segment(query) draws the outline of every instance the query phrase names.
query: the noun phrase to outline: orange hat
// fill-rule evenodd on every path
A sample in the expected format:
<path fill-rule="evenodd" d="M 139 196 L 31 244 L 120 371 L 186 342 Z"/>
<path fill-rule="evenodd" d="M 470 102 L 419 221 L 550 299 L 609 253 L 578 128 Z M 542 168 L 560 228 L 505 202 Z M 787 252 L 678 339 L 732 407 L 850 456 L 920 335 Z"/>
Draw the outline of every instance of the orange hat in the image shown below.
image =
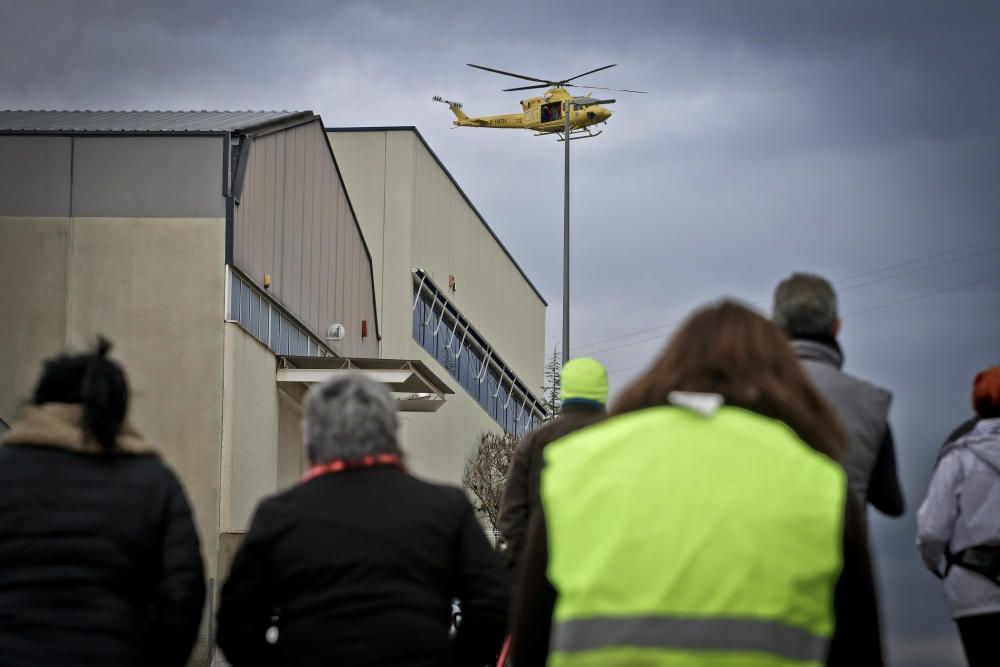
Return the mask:
<path fill-rule="evenodd" d="M 985 370 L 977 374 L 974 381 L 972 398 L 974 409 L 980 417 L 987 418 L 1000 417 L 1000 365 Z"/>

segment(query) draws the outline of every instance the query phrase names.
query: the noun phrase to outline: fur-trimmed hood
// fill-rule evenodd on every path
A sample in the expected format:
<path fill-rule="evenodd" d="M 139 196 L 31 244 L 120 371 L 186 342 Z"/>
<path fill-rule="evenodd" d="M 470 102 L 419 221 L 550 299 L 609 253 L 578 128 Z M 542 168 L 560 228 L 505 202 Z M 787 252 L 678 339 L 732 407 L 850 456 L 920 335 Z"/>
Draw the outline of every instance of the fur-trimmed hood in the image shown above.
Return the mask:
<path fill-rule="evenodd" d="M 28 407 L 22 418 L 14 422 L 10 431 L 5 434 L 0 442 L 4 445 L 22 445 L 57 448 L 83 454 L 101 455 L 106 452 L 96 441 L 85 436 L 82 426 L 83 410 L 81 405 L 61 403 L 45 403 Z M 115 453 L 134 455 L 158 456 L 156 450 L 126 421 L 118 437 Z"/>

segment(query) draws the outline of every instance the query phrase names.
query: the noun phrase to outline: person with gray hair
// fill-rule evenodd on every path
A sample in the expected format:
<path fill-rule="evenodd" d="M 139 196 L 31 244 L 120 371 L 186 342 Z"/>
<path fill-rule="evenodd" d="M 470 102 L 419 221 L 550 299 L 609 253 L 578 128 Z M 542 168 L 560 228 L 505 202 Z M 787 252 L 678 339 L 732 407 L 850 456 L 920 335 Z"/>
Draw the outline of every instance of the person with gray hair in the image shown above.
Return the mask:
<path fill-rule="evenodd" d="M 394 398 L 385 386 L 358 375 L 353 375 L 340 380 L 318 385 L 307 395 L 305 416 L 303 422 L 308 457 L 313 464 L 321 464 L 336 460 L 358 460 L 368 456 L 390 455 L 402 456 L 396 437 L 398 423 Z"/>
<path fill-rule="evenodd" d="M 385 386 L 357 374 L 327 381 L 308 392 L 303 427 L 305 446 L 312 467 L 295 487 L 263 501 L 257 509 L 222 590 L 218 618 L 218 643 L 231 665 L 307 665 L 330 664 L 359 666 L 483 665 L 496 655 L 504 638 L 510 583 L 463 490 L 419 480 L 407 473 L 397 435 L 396 401 Z M 462 602 L 462 623 L 454 638 L 449 638 L 452 599 Z"/>
<path fill-rule="evenodd" d="M 887 390 L 843 372 L 844 355 L 837 338 L 841 328 L 836 292 L 827 280 L 815 274 L 793 273 L 776 287 L 773 303 L 773 321 L 789 335 L 791 345 L 813 382 L 838 416 L 848 440 L 842 463 L 848 476 L 850 488 L 863 507 L 866 502 L 888 516 L 898 517 L 904 513 L 904 502 L 897 471 L 894 442 L 888 416 L 892 395 Z"/>

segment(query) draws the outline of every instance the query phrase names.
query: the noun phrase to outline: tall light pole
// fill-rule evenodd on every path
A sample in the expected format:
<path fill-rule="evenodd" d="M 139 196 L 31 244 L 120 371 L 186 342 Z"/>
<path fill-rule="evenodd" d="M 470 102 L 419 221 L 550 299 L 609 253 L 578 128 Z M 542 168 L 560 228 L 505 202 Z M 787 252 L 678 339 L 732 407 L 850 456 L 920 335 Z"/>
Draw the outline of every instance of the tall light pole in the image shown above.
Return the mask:
<path fill-rule="evenodd" d="M 567 100 L 564 104 L 565 177 L 564 182 L 564 241 L 563 264 L 563 310 L 562 333 L 562 362 L 564 366 L 569 359 L 570 347 L 570 215 L 570 125 L 571 101 Z"/>

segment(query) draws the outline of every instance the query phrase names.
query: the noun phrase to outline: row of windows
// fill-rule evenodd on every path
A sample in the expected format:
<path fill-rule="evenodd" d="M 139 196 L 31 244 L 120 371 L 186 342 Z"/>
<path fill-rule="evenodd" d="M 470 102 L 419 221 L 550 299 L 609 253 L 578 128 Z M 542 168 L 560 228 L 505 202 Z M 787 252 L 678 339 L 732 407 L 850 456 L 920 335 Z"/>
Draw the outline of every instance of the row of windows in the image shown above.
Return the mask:
<path fill-rule="evenodd" d="M 291 319 L 264 294 L 234 271 L 230 271 L 229 300 L 229 308 L 228 319 L 237 322 L 252 335 L 271 349 L 277 356 L 329 356 L 327 349 L 313 336 Z"/>
<path fill-rule="evenodd" d="M 416 284 L 414 294 L 414 303 L 412 323 L 414 339 L 432 356 L 436 359 L 505 431 L 519 437 L 540 423 L 541 415 L 536 406 L 538 400 L 517 386 L 513 372 L 494 358 L 489 350 L 483 352 L 479 344 L 474 345 L 467 330 L 467 323 L 456 317 L 444 306 L 443 297 L 433 297 Z"/>

